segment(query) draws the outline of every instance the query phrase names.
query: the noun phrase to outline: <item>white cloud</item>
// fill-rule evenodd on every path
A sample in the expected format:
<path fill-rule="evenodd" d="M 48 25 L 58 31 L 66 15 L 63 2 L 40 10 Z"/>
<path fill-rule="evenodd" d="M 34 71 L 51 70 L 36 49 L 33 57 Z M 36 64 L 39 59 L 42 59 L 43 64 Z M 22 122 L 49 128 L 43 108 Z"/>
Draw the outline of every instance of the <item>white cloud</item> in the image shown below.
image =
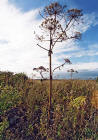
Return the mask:
<path fill-rule="evenodd" d="M 39 9 L 33 10 L 29 12 L 25 13 L 23 13 L 18 9 L 16 9 L 14 5 L 9 4 L 7 0 L 0 0 L 0 57 L 3 59 L 0 59 L 0 68 L 3 70 L 7 70 L 19 72 L 25 71 L 23 72 L 32 72 L 32 69 L 34 64 L 39 63 L 37 62 L 36 62 L 39 57 L 39 60 L 42 55 L 41 51 L 38 47 L 36 50 L 36 44 L 33 33 L 35 31 L 33 30 L 38 30 L 37 26 L 40 24 L 40 21 L 36 19 Z M 30 71 L 28 70 L 31 69 Z M 7 43 L 4 43 L 5 42 Z"/>
<path fill-rule="evenodd" d="M 34 71 L 32 71 L 33 67 L 36 67 L 42 65 L 48 67 L 48 59 L 47 52 L 36 46 L 37 42 L 34 36 L 34 31 L 37 31 L 35 32 L 40 33 L 40 31 L 38 27 L 40 25 L 41 21 L 36 18 L 38 14 L 39 9 L 29 11 L 29 12 L 24 13 L 6 0 L 0 0 L 0 58 L 1 56 L 0 63 L 0 69 L 3 70 L 7 70 L 17 72 L 24 72 L 28 74 L 30 74 Z M 60 65 L 59 59 L 62 55 L 63 52 L 71 51 L 75 51 L 79 50 L 79 49 L 78 45 L 74 42 L 73 41 L 69 42 L 69 41 L 65 43 L 59 45 L 54 48 L 55 53 L 54 52 L 53 59 L 53 65 L 56 66 L 56 64 Z M 81 29 L 83 33 L 84 32 L 92 25 L 92 22 L 88 19 L 86 20 L 90 22 L 88 23 L 83 25 L 83 24 L 80 25 L 79 30 Z M 80 64 L 80 66 L 78 63 L 78 67 L 80 67 L 80 69 L 87 67 L 87 69 L 91 68 L 86 66 Z M 93 63 L 88 64 L 91 66 L 92 64 L 92 69 L 97 67 L 93 67 Z M 61 54 L 57 57 L 55 54 L 58 53 Z M 42 45 L 47 46 L 47 42 Z M 87 16 L 89 15 L 85 15 L 85 18 L 89 17 Z M 93 20 L 93 15 L 91 15 L 91 16 Z"/>
<path fill-rule="evenodd" d="M 69 58 L 77 58 L 78 60 L 79 57 L 83 58 L 85 56 L 89 56 L 93 57 L 94 56 L 98 56 L 98 49 L 97 51 L 95 50 L 83 50 L 81 49 L 76 52 L 74 52 L 64 55 L 64 54 L 59 57 L 63 58 L 65 56 Z"/>
<path fill-rule="evenodd" d="M 66 67 L 68 68 L 72 68 L 78 70 L 89 70 L 90 71 L 98 69 L 98 62 L 90 62 L 86 63 L 80 62 L 82 63 L 73 64 L 69 66 Z"/>

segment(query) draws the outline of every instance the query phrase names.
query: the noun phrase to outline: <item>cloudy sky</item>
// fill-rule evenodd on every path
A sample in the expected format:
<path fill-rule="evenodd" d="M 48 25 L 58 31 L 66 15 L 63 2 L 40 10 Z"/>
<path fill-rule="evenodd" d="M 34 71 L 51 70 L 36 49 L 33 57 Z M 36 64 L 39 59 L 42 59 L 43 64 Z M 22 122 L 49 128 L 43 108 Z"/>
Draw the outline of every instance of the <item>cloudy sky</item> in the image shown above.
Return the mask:
<path fill-rule="evenodd" d="M 0 0 L 0 71 L 6 71 L 19 72 L 23 72 L 31 76 L 33 72 L 33 68 L 36 67 L 43 65 L 44 67 L 48 67 L 48 58 L 49 60 L 47 53 L 36 45 L 38 42 L 35 37 L 34 32 L 35 30 L 40 36 L 40 32 L 39 25 L 41 24 L 42 20 L 40 16 L 39 15 L 39 11 L 43 9 L 44 7 L 45 6 L 56 0 L 37 0 L 36 1 L 32 0 Z M 66 4 L 69 9 L 74 8 L 83 9 L 83 19 L 84 19 L 83 23 L 79 25 L 78 29 L 82 34 L 82 39 L 79 41 L 75 42 L 71 40 L 71 41 L 64 42 L 61 44 L 57 44 L 57 45 L 54 50 L 53 56 L 53 60 L 52 64 L 54 68 L 55 67 L 63 63 L 64 58 L 68 58 L 72 61 L 72 65 L 66 65 L 62 70 L 62 71 L 57 72 L 57 76 L 65 78 L 66 76 L 66 72 L 67 70 L 72 68 L 78 71 L 79 73 L 74 75 L 79 78 L 90 78 L 98 76 L 98 1 L 96 0 L 91 1 L 87 0 L 57 0 L 59 2 L 62 4 Z"/>

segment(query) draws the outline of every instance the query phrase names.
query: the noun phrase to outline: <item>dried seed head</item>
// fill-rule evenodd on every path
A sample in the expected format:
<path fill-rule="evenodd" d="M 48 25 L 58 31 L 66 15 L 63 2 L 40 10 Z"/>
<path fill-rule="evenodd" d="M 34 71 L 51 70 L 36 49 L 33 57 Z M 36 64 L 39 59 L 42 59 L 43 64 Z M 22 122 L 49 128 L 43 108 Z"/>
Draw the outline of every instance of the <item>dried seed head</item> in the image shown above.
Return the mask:
<path fill-rule="evenodd" d="M 72 64 L 70 60 L 68 59 L 64 59 L 66 63 Z"/>
<path fill-rule="evenodd" d="M 76 9 L 71 9 L 67 11 L 69 19 L 70 18 L 71 19 L 75 19 L 75 20 L 79 19 L 79 16 L 80 18 L 83 14 L 82 15 L 82 10 Z"/>
<path fill-rule="evenodd" d="M 58 15 L 63 12 L 66 7 L 66 5 L 63 6 L 58 3 L 59 2 L 55 2 L 53 3 L 52 3 L 48 6 L 45 7 L 44 12 L 46 16 Z"/>

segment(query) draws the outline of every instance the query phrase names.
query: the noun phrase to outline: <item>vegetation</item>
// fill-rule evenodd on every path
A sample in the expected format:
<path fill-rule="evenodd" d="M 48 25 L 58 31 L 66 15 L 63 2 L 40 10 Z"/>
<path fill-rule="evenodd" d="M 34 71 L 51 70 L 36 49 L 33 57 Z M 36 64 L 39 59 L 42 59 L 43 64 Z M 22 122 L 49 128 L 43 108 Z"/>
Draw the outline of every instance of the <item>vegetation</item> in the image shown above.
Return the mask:
<path fill-rule="evenodd" d="M 96 96 L 98 93 L 98 76 L 96 80 L 72 80 L 72 73 L 79 73 L 72 69 L 67 71 L 71 73 L 71 80 L 53 80 L 53 72 L 58 69 L 61 69 L 66 63 L 71 64 L 70 59 L 64 59 L 64 63 L 60 65 L 53 69 L 52 68 L 52 58 L 53 50 L 57 42 L 61 42 L 74 39 L 75 40 L 81 38 L 81 33 L 76 30 L 75 26 L 81 22 L 82 10 L 76 9 L 67 9 L 65 5 L 63 6 L 56 2 L 55 2 L 44 8 L 41 15 L 43 19 L 43 21 L 40 27 L 44 31 L 42 36 L 37 36 L 41 42 L 45 41 L 49 41 L 49 48 L 45 48 L 37 43 L 37 45 L 48 52 L 49 60 L 49 69 L 42 66 L 32 69 L 40 73 L 42 80 L 45 79 L 42 83 L 40 80 L 36 80 L 28 78 L 24 73 L 15 74 L 11 72 L 0 72 L 0 140 L 89 140 L 87 139 L 98 140 L 98 126 L 97 128 L 98 120 L 97 114 L 98 110 L 98 97 Z M 49 72 L 49 80 L 44 77 L 42 73 Z"/>
<path fill-rule="evenodd" d="M 42 14 L 40 12 L 40 14 L 43 19 L 42 23 L 40 27 L 43 32 L 44 32 L 43 35 L 37 36 L 37 39 L 42 42 L 48 41 L 49 43 L 49 47 L 48 49 L 38 44 L 37 45 L 43 49 L 48 52 L 49 60 L 49 78 L 50 82 L 49 95 L 48 101 L 49 99 L 48 114 L 48 118 L 49 124 L 51 124 L 52 112 L 52 102 L 51 104 L 52 98 L 52 84 L 53 74 L 54 70 L 58 69 L 66 64 L 66 62 L 70 64 L 71 62 L 67 59 L 65 59 L 65 63 L 60 66 L 59 66 L 53 70 L 52 69 L 52 58 L 53 50 L 55 46 L 58 42 L 61 42 L 71 40 L 79 40 L 81 38 L 81 34 L 76 28 L 75 30 L 75 26 L 81 23 L 81 18 L 83 14 L 82 15 L 82 10 L 76 9 L 67 9 L 67 6 L 65 5 L 63 6 L 57 2 L 54 2 L 47 6 L 43 9 Z M 40 73 L 42 78 L 43 78 L 42 73 L 42 65 L 41 67 L 41 71 Z M 36 69 L 38 70 L 40 67 Z M 44 71 L 46 71 L 45 68 Z M 69 61 L 66 61 L 67 60 Z"/>
<path fill-rule="evenodd" d="M 73 73 L 77 73 L 79 72 L 73 69 L 70 69 L 66 71 L 69 72 L 71 77 L 72 80 Z"/>
<path fill-rule="evenodd" d="M 98 82 L 98 76 L 96 79 L 96 82 Z"/>
<path fill-rule="evenodd" d="M 97 125 L 98 123 L 97 110 L 96 106 L 92 105 L 91 101 L 92 99 L 92 94 L 98 87 L 96 87 L 97 83 L 96 80 L 53 80 L 53 87 L 52 110 L 52 122 L 51 126 L 48 127 L 48 109 L 47 111 L 48 105 L 49 82 L 48 80 L 43 81 L 43 83 L 40 82 L 40 80 L 35 80 L 29 79 L 26 75 L 21 73 L 19 74 L 14 74 L 10 72 L 0 72 L 0 140 L 56 140 L 83 140 L 88 139 L 97 140 L 98 138 L 98 134 L 97 136 L 98 129 Z"/>

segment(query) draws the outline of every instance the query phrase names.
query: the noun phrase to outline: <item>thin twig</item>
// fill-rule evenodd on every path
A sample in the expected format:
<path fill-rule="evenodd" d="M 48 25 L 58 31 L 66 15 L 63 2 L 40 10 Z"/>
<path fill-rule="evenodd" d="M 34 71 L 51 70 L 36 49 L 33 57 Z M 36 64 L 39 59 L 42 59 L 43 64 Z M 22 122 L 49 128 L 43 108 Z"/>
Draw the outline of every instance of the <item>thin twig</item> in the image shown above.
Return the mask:
<path fill-rule="evenodd" d="M 59 69 L 64 66 L 66 62 L 61 65 L 55 68 L 54 68 L 53 72 L 57 69 Z"/>
<path fill-rule="evenodd" d="M 49 52 L 49 50 L 43 47 L 38 44 L 37 44 L 39 47 Z"/>

